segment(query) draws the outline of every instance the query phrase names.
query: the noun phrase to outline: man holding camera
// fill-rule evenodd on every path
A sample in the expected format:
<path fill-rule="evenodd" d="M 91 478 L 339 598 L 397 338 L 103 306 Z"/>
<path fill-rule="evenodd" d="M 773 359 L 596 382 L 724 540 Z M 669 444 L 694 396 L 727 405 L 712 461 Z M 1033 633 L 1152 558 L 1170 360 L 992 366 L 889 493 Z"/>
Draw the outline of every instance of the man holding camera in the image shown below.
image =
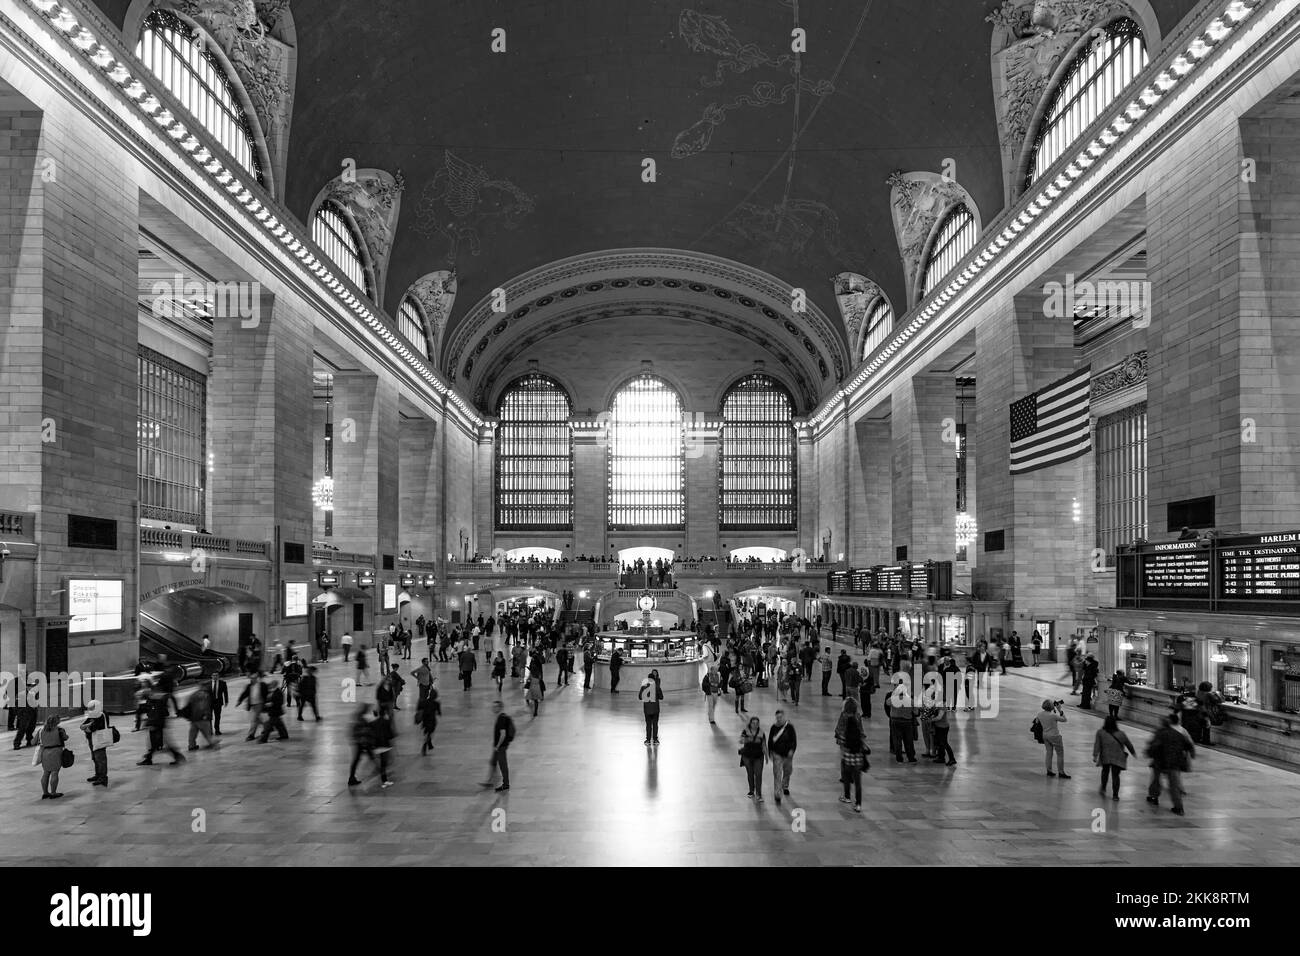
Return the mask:
<path fill-rule="evenodd" d="M 1069 774 L 1065 772 L 1063 741 L 1059 725 L 1067 721 L 1063 711 L 1063 700 L 1052 701 L 1044 699 L 1042 703 L 1042 710 L 1034 719 L 1040 730 L 1040 738 L 1045 748 L 1046 774 L 1050 777 L 1058 776 L 1062 779 L 1071 779 Z M 1058 773 L 1052 771 L 1052 754 L 1056 753 Z"/>

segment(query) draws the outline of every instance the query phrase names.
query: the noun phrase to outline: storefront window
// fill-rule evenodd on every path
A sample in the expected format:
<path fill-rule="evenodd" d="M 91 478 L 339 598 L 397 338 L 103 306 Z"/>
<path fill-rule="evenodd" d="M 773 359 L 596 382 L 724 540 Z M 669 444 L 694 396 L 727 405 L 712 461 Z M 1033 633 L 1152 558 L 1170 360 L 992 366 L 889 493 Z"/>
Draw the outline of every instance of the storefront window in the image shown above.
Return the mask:
<path fill-rule="evenodd" d="M 1161 654 L 1164 662 L 1162 677 L 1162 688 L 1176 691 L 1187 690 L 1194 690 L 1193 679 L 1192 643 L 1191 639 L 1163 638 L 1161 646 Z"/>
<path fill-rule="evenodd" d="M 967 626 L 967 618 L 963 615 L 948 614 L 939 616 L 940 629 L 939 640 L 945 646 L 966 644 Z"/>
<path fill-rule="evenodd" d="M 1117 658 L 1120 668 L 1124 670 L 1129 681 L 1139 685 L 1147 685 L 1149 681 L 1149 635 L 1145 632 L 1131 632 L 1121 633 L 1119 637 Z"/>
<path fill-rule="evenodd" d="M 1300 649 L 1292 648 L 1281 649 L 1276 648 L 1271 651 L 1270 671 L 1273 679 L 1273 695 L 1274 709 L 1281 712 L 1296 714 L 1300 713 Z"/>
<path fill-rule="evenodd" d="M 1247 699 L 1251 696 L 1248 692 L 1249 650 L 1247 645 L 1227 642 L 1211 641 L 1210 646 L 1210 663 L 1215 687 L 1227 701 L 1238 703 Z"/>

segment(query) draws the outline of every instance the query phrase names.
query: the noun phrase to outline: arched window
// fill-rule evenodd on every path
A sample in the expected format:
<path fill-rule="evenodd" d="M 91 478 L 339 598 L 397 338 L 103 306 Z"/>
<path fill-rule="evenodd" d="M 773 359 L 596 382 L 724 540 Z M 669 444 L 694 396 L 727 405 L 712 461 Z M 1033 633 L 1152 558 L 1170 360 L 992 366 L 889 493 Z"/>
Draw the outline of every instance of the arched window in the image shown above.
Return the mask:
<path fill-rule="evenodd" d="M 886 339 L 894 324 L 894 316 L 892 308 L 886 298 L 878 297 L 867 315 L 865 325 L 866 329 L 863 348 L 862 359 L 870 358 Z"/>
<path fill-rule="evenodd" d="M 1148 59 L 1140 27 L 1130 18 L 1121 18 L 1111 22 L 1099 36 L 1082 50 L 1063 76 L 1052 96 L 1033 146 L 1033 158 L 1029 166 L 1026 184 L 1034 182 L 1062 156 L 1094 121 L 1111 106 L 1124 90 L 1147 66 Z"/>
<path fill-rule="evenodd" d="M 326 201 L 318 208 L 313 222 L 312 233 L 313 241 L 343 272 L 348 279 L 368 296 L 373 295 L 360 251 L 360 243 L 346 217 L 334 203 Z"/>
<path fill-rule="evenodd" d="M 419 309 L 409 297 L 403 297 L 398 309 L 399 332 L 422 357 L 428 359 L 428 345 L 424 321 Z"/>
<path fill-rule="evenodd" d="M 719 478 L 720 527 L 724 530 L 766 529 L 788 530 L 796 527 L 796 451 L 792 401 L 784 388 L 769 376 L 756 374 L 747 377 L 732 387 L 724 397 Z"/>
<path fill-rule="evenodd" d="M 611 530 L 638 529 L 677 529 L 684 526 L 685 508 L 684 480 L 685 462 L 683 408 L 677 393 L 661 379 L 644 372 L 621 388 L 613 400 L 609 442 L 609 526 Z"/>
<path fill-rule="evenodd" d="M 249 119 L 241 106 L 234 86 L 211 49 L 215 41 L 199 33 L 194 26 L 169 11 L 153 10 L 144 21 L 135 54 L 189 112 L 244 169 L 263 181 L 262 172 Z"/>
<path fill-rule="evenodd" d="M 570 402 L 563 388 L 545 375 L 530 373 L 512 384 L 503 395 L 498 406 L 499 423 L 496 432 L 496 527 L 503 530 L 567 530 L 573 527 L 573 478 L 572 445 L 569 425 Z"/>
<path fill-rule="evenodd" d="M 964 203 L 959 203 L 947 214 L 938 231 L 925 264 L 922 297 L 929 295 L 958 263 L 974 246 L 978 238 L 978 229 L 973 215 Z"/>

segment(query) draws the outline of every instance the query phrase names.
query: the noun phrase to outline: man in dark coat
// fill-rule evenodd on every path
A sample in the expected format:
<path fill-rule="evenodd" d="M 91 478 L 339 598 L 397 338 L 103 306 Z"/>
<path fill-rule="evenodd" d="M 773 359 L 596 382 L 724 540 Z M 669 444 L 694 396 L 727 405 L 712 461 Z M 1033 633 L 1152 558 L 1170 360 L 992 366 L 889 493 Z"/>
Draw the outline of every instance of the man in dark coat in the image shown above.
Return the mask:
<path fill-rule="evenodd" d="M 472 683 L 472 673 L 477 667 L 477 656 L 472 649 L 467 646 L 458 656 L 458 662 L 464 691 L 471 689 Z"/>
<path fill-rule="evenodd" d="M 316 667 L 308 665 L 306 672 L 299 680 L 297 698 L 297 718 L 300 722 L 303 718 L 304 707 L 309 704 L 317 722 L 321 720 L 317 705 L 317 688 Z"/>
<path fill-rule="evenodd" d="M 1146 749 L 1146 754 L 1151 760 L 1152 775 L 1146 802 L 1158 806 L 1161 789 L 1161 775 L 1168 777 L 1173 814 L 1184 815 L 1181 774 L 1189 769 L 1191 758 L 1195 752 L 1193 744 L 1175 725 L 1175 718 L 1165 717 Z"/>

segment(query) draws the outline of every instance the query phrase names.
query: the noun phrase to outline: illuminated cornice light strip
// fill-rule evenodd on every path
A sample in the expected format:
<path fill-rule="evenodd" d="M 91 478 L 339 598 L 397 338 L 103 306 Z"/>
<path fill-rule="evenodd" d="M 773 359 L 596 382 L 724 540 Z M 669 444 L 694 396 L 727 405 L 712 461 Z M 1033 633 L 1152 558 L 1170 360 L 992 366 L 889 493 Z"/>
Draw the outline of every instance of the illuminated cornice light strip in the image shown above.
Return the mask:
<path fill-rule="evenodd" d="M 807 423 L 814 427 L 830 420 L 836 412 L 841 401 L 856 394 L 863 384 L 955 297 L 974 275 L 984 270 L 1022 236 L 1028 225 L 1072 191 L 1086 170 L 1121 143 L 1141 119 L 1175 87 L 1189 77 L 1209 54 L 1235 31 L 1266 0 L 1234 0 L 1183 52 L 1176 54 L 1165 69 L 1146 87 L 1134 94 L 1133 99 L 1097 137 L 1082 148 L 1078 154 L 1054 180 L 1040 180 L 1036 187 L 1042 191 L 1021 196 L 1021 210 L 961 273 L 933 292 L 928 301 L 850 381 L 841 387 L 808 418 Z"/>
<path fill-rule="evenodd" d="M 56 0 L 25 0 L 26 4 L 47 20 L 88 63 L 119 87 L 139 114 L 151 120 L 173 140 L 200 172 L 231 195 L 232 200 L 242 206 L 271 237 L 277 239 L 296 256 L 327 294 L 344 304 L 382 338 L 394 355 L 399 357 L 437 393 L 447 398 L 467 420 L 480 427 L 484 421 L 463 398 L 439 379 L 429 367 L 410 351 L 399 347 L 398 340 L 363 302 L 339 283 L 328 282 L 313 266 L 317 258 L 284 223 L 272 215 L 242 180 L 243 171 L 232 170 L 201 142 L 198 132 L 192 132 L 155 97 L 132 71 L 137 68 L 120 61 L 111 47 L 100 40 L 89 26 L 81 24 L 73 12 Z"/>

